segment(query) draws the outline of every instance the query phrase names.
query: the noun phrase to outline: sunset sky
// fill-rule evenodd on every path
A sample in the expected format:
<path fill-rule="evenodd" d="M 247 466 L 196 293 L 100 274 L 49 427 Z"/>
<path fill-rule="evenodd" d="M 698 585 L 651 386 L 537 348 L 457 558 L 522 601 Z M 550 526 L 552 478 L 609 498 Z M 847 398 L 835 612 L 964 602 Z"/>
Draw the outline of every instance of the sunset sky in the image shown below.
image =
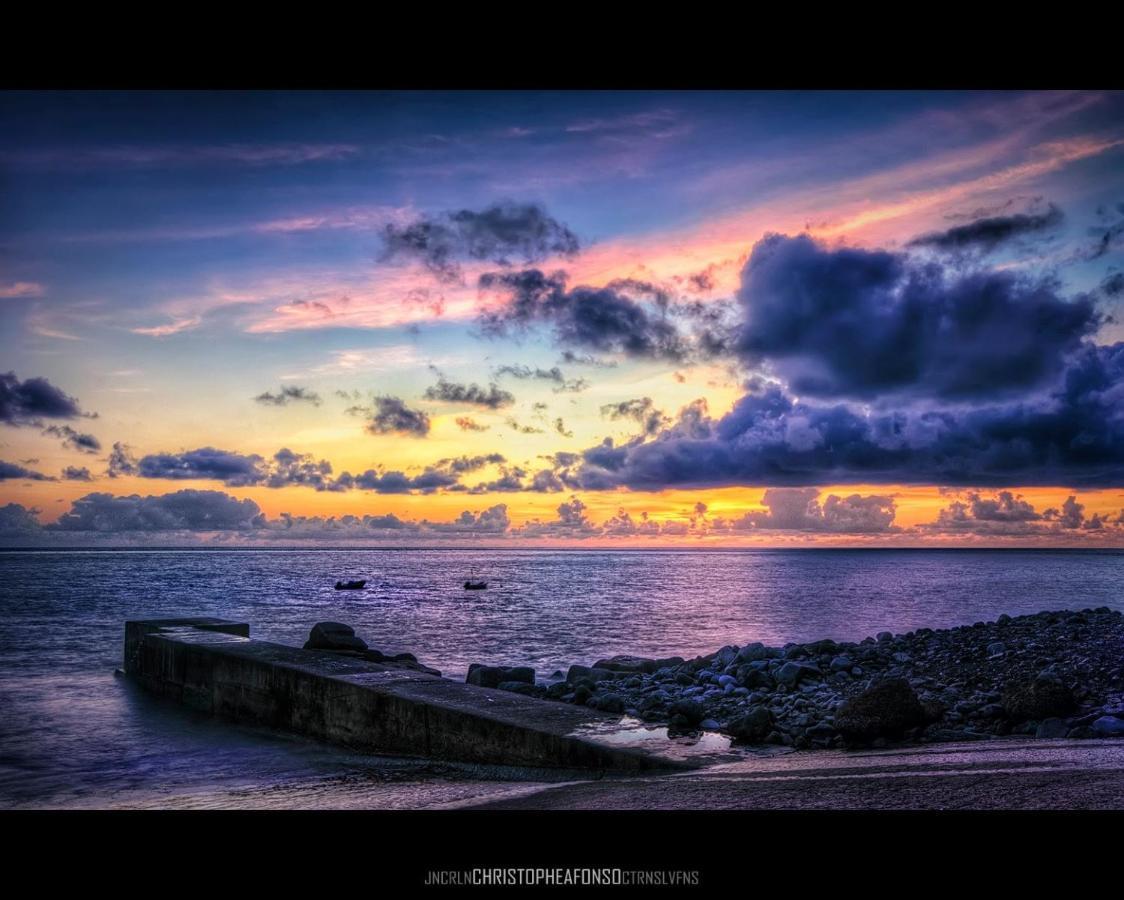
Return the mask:
<path fill-rule="evenodd" d="M 0 102 L 0 545 L 372 543 L 600 546 L 1124 546 L 1124 93 L 314 93 L 2 94 Z"/>

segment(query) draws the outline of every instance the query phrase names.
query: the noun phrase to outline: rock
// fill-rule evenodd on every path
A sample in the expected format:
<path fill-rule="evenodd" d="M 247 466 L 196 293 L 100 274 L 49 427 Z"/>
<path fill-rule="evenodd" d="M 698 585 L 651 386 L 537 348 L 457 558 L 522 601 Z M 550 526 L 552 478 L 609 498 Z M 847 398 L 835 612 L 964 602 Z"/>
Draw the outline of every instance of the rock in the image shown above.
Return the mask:
<path fill-rule="evenodd" d="M 467 684 L 483 687 L 494 688 L 505 682 L 519 682 L 533 685 L 535 680 L 533 667 L 516 667 L 488 666 L 480 664 L 472 664 L 469 669 L 466 680 Z"/>
<path fill-rule="evenodd" d="M 597 683 L 601 681 L 616 678 L 619 673 L 609 670 L 595 667 L 593 668 L 577 665 L 571 665 L 566 676 L 566 681 L 571 684 L 575 684 L 580 680 L 586 679 L 593 683 Z"/>
<path fill-rule="evenodd" d="M 845 702 L 836 712 L 834 718 L 834 727 L 850 740 L 864 741 L 884 736 L 897 736 L 906 729 L 925 722 L 925 710 L 913 689 L 905 679 L 896 678 L 884 680 Z"/>
<path fill-rule="evenodd" d="M 495 685 L 497 689 L 521 694 L 531 696 L 536 696 L 543 692 L 536 685 L 521 681 L 503 681 Z"/>
<path fill-rule="evenodd" d="M 1117 737 L 1124 736 L 1124 720 L 1113 716 L 1102 716 L 1094 721 L 1091 726 L 1093 733 L 1099 737 Z"/>
<path fill-rule="evenodd" d="M 837 734 L 837 730 L 831 725 L 825 722 L 819 722 L 806 730 L 804 735 L 815 742 L 830 742 Z"/>
<path fill-rule="evenodd" d="M 852 660 L 848 657 L 844 655 L 834 657 L 830 664 L 831 670 L 837 672 L 849 672 L 854 665 Z"/>
<path fill-rule="evenodd" d="M 1053 717 L 1064 716 L 1073 710 L 1075 703 L 1072 693 L 1067 687 L 1054 677 L 1041 674 L 1032 681 L 1019 682 L 1007 687 L 1002 696 L 1002 703 L 1009 718 L 1015 721 L 1031 719 L 1040 720 Z"/>
<path fill-rule="evenodd" d="M 802 680 L 818 680 L 822 678 L 822 674 L 817 666 L 802 662 L 788 661 L 781 666 L 776 673 L 775 678 L 778 683 L 792 687 Z"/>
<path fill-rule="evenodd" d="M 756 706 L 744 715 L 730 722 L 725 731 L 736 740 L 752 743 L 764 742 L 773 731 L 774 715 L 766 706 Z"/>
<path fill-rule="evenodd" d="M 622 713 L 625 708 L 624 698 L 620 694 L 612 692 L 596 695 L 586 703 L 588 706 L 605 712 L 614 713 Z"/>
<path fill-rule="evenodd" d="M 761 669 L 748 668 L 750 669 L 739 670 L 744 674 L 739 674 L 739 679 L 744 687 L 752 689 L 757 688 L 772 689 L 775 683 L 773 678 L 765 671 Z"/>
<path fill-rule="evenodd" d="M 719 730 L 720 724 L 715 719 L 707 718 L 698 723 L 700 728 L 706 730 Z"/>
<path fill-rule="evenodd" d="M 893 633 L 886 631 L 877 634 L 876 639 L 878 643 L 882 643 L 889 642 L 893 640 Z"/>
<path fill-rule="evenodd" d="M 743 663 L 767 659 L 768 655 L 768 650 L 764 645 L 758 642 L 747 645 L 740 650 L 735 661 Z"/>
<path fill-rule="evenodd" d="M 620 655 L 595 662 L 592 668 L 625 673 L 650 673 L 661 667 L 657 664 L 657 660 L 634 656 Z"/>
<path fill-rule="evenodd" d="M 678 717 L 684 721 L 688 727 L 692 727 L 697 726 L 705 717 L 705 712 L 703 706 L 699 703 L 695 701 L 687 699 L 681 699 L 672 704 L 669 709 L 669 713 L 673 718 Z"/>
<path fill-rule="evenodd" d="M 1035 735 L 1036 738 L 1058 738 L 1065 737 L 1070 729 L 1062 718 L 1052 717 L 1044 720 L 1038 725 Z"/>
<path fill-rule="evenodd" d="M 364 651 L 368 650 L 368 645 L 361 639 L 355 636 L 353 628 L 343 623 L 331 622 L 318 622 L 311 630 L 309 640 L 304 644 L 304 649 Z"/>
<path fill-rule="evenodd" d="M 987 653 L 992 656 L 1003 654 L 1006 650 L 1005 644 L 1001 642 L 994 642 L 987 645 Z"/>

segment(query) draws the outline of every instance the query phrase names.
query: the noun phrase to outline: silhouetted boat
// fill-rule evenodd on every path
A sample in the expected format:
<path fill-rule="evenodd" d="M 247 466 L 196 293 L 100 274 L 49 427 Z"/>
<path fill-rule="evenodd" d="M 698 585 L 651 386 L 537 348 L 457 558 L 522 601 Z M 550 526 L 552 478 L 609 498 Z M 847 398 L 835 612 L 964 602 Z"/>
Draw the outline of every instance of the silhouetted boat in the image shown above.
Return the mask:
<path fill-rule="evenodd" d="M 469 580 L 464 582 L 463 586 L 465 590 L 482 590 L 487 588 L 487 582 L 483 581 L 477 581 Z"/>
<path fill-rule="evenodd" d="M 335 584 L 335 590 L 358 590 L 364 588 L 367 580 L 353 580 L 351 581 L 337 581 Z"/>

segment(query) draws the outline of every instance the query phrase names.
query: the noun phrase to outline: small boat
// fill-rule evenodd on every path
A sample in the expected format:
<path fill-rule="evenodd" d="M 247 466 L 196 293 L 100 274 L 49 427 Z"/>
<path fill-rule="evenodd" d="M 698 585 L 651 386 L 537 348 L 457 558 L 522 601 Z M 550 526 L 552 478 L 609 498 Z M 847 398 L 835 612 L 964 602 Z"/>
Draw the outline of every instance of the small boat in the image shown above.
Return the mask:
<path fill-rule="evenodd" d="M 487 588 L 487 581 L 471 580 L 472 579 L 465 581 L 463 586 L 465 590 L 482 590 Z"/>
<path fill-rule="evenodd" d="M 335 584 L 335 590 L 358 590 L 363 589 L 366 583 L 366 580 L 353 580 L 349 581 L 337 581 Z"/>

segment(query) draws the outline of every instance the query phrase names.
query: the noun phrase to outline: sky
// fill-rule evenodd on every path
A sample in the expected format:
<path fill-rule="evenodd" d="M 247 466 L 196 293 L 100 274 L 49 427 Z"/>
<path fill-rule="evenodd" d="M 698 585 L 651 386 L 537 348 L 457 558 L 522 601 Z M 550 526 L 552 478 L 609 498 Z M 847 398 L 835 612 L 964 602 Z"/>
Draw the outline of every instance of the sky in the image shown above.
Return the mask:
<path fill-rule="evenodd" d="M 0 98 L 0 546 L 209 545 L 763 546 L 1124 546 L 1124 93 L 1068 92 L 725 92 L 4 93 Z"/>

